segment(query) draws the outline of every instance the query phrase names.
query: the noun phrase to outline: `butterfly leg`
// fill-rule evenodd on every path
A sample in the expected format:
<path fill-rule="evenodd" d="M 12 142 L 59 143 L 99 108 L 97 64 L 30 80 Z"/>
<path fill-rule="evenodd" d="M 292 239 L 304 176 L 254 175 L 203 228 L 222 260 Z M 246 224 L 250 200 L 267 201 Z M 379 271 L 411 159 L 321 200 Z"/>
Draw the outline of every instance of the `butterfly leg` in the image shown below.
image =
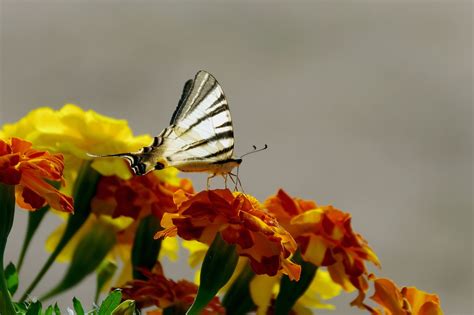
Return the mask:
<path fill-rule="evenodd" d="M 221 175 L 224 179 L 225 189 L 229 188 L 227 186 L 227 179 L 228 175 L 226 174 L 221 174 Z"/>
<path fill-rule="evenodd" d="M 243 194 L 244 193 L 245 195 L 245 192 L 240 179 L 238 176 L 236 176 L 237 180 L 237 181 L 239 184 L 241 188 Z"/>
<path fill-rule="evenodd" d="M 235 174 L 229 173 L 228 174 L 228 175 L 234 185 L 234 191 L 237 191 L 237 183 L 234 179 L 233 176 L 235 176 Z"/>
<path fill-rule="evenodd" d="M 211 189 L 210 188 L 210 182 L 211 178 L 212 178 L 216 176 L 216 174 L 211 174 L 213 175 L 209 175 L 207 179 L 207 190 Z"/>

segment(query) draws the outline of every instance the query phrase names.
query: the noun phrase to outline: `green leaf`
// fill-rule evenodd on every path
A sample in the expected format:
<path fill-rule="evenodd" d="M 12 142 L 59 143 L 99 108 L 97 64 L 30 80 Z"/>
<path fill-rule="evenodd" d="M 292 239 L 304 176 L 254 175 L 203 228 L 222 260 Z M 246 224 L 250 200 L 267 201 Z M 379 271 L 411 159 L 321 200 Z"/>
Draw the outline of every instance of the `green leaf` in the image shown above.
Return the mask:
<path fill-rule="evenodd" d="M 82 165 L 74 185 L 73 200 L 74 198 L 74 214 L 68 216 L 68 219 L 65 231 L 54 250 L 49 257 L 33 281 L 21 297 L 20 301 L 25 301 L 26 299 L 35 288 L 55 261 L 57 257 L 79 229 L 85 223 L 91 212 L 90 202 L 95 195 L 96 189 L 101 175 L 91 167 L 91 161 L 85 161 Z"/>
<path fill-rule="evenodd" d="M 25 315 L 27 311 L 27 304 L 24 302 L 17 302 L 19 303 L 14 303 L 15 310 L 17 315 L 19 314 L 21 315 Z"/>
<path fill-rule="evenodd" d="M 55 315 L 61 315 L 61 312 L 57 303 L 55 303 L 54 306 L 54 311 Z"/>
<path fill-rule="evenodd" d="M 73 256 L 65 275 L 61 282 L 49 292 L 40 299 L 45 300 L 68 289 L 69 289 L 81 282 L 84 278 L 94 271 L 104 259 L 113 246 L 115 245 L 116 239 L 114 227 L 104 222 L 97 222 L 90 230 L 79 242 L 74 251 Z"/>
<path fill-rule="evenodd" d="M 99 266 L 96 271 L 97 276 L 96 285 L 96 289 L 94 301 L 97 303 L 101 291 L 104 286 L 113 276 L 117 269 L 117 267 L 116 263 L 110 260 L 106 259 L 104 259 Z"/>
<path fill-rule="evenodd" d="M 213 242 L 207 252 L 202 265 L 200 277 L 200 285 L 194 302 L 186 314 L 191 315 L 198 315 L 228 281 L 234 272 L 238 259 L 238 255 L 236 251 L 236 245 L 230 245 L 222 239 L 220 233 L 217 233 Z"/>
<path fill-rule="evenodd" d="M 13 296 L 16 291 L 18 288 L 19 281 L 18 274 L 16 268 L 13 263 L 10 262 L 5 269 L 4 274 L 7 285 L 8 290 L 12 296 Z"/>
<path fill-rule="evenodd" d="M 51 304 L 46 310 L 44 315 L 53 315 L 53 307 Z"/>
<path fill-rule="evenodd" d="M 155 240 L 154 236 L 157 231 L 162 229 L 160 225 L 160 220 L 153 215 L 149 215 L 141 220 L 137 229 L 135 236 L 134 243 L 132 248 L 131 257 L 133 269 L 133 279 L 146 279 L 138 269 L 139 268 L 144 268 L 150 270 L 153 268 L 156 263 L 161 246 L 161 240 Z"/>
<path fill-rule="evenodd" d="M 73 299 L 73 303 L 74 309 L 77 315 L 84 315 L 84 310 L 80 301 L 75 297 Z"/>
<path fill-rule="evenodd" d="M 221 304 L 225 307 L 227 315 L 231 315 L 246 314 L 253 310 L 256 306 L 253 302 L 250 292 L 250 281 L 254 278 L 255 274 L 248 263 L 234 282 L 226 293 Z"/>
<path fill-rule="evenodd" d="M 15 209 L 15 185 L 7 185 L 0 182 L 0 314 L 15 314 L 15 308 L 5 280 L 3 260 L 3 256 L 9 234 L 13 224 Z"/>
<path fill-rule="evenodd" d="M 136 310 L 135 303 L 135 301 L 131 300 L 126 300 L 121 303 L 112 311 L 111 315 L 134 315 Z"/>
<path fill-rule="evenodd" d="M 114 290 L 107 296 L 100 306 L 98 315 L 109 315 L 120 303 L 122 296 L 122 294 L 120 290 Z"/>
<path fill-rule="evenodd" d="M 26 313 L 26 315 L 41 315 L 42 306 L 40 301 L 36 301 L 36 302 L 30 304 Z"/>
<path fill-rule="evenodd" d="M 300 265 L 302 269 L 300 279 L 299 281 L 291 281 L 287 275 L 283 276 L 280 282 L 280 290 L 275 302 L 275 315 L 289 314 L 297 300 L 301 297 L 310 285 L 314 278 L 316 274 L 318 267 L 309 262 L 304 261 L 299 250 L 294 254 L 292 261 Z"/>
<path fill-rule="evenodd" d="M 26 232 L 21 251 L 20 250 L 20 255 L 17 266 L 18 273 L 19 273 L 23 264 L 26 253 L 29 246 L 34 235 L 43 219 L 50 208 L 49 203 L 43 207 L 35 211 L 28 211 L 28 220 Z M 60 189 L 61 183 L 60 181 L 45 180 L 56 189 Z"/>

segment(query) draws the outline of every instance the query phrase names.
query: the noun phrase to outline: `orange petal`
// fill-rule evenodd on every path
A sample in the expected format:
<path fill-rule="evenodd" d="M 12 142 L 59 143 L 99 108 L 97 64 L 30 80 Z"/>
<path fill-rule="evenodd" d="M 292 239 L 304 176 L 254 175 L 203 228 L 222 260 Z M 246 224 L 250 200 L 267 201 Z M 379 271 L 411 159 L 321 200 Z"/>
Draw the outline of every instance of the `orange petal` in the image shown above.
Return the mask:
<path fill-rule="evenodd" d="M 45 199 L 48 204 L 54 209 L 66 212 L 73 212 L 74 208 L 72 198 L 61 193 L 56 189 L 41 179 L 38 178 L 29 172 L 24 172 L 21 180 L 20 184 L 28 188 L 35 193 Z"/>
<path fill-rule="evenodd" d="M 381 278 L 375 280 L 374 285 L 375 290 L 374 294 L 370 298 L 382 306 L 394 315 L 401 315 L 405 314 L 405 310 L 403 308 L 403 298 L 397 286 L 389 279 Z"/>

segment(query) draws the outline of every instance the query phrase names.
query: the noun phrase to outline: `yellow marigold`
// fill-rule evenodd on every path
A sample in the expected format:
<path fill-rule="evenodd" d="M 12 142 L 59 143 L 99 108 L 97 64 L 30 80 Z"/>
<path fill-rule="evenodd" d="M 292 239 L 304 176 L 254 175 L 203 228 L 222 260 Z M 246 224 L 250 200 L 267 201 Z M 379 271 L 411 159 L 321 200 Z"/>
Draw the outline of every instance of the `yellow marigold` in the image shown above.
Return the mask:
<path fill-rule="evenodd" d="M 375 266 L 380 266 L 379 260 L 362 236 L 352 230 L 351 221 L 351 215 L 343 212 L 331 206 L 318 206 L 313 202 L 290 197 L 285 191 L 279 190 L 276 196 L 270 198 L 265 202 L 265 206 L 294 237 L 301 251 L 303 259 L 319 266 L 326 266 L 333 280 L 340 285 L 347 291 L 351 291 L 355 288 L 359 290 L 359 296 L 351 303 L 362 308 L 362 302 L 368 289 L 367 276 L 368 272 L 365 266 L 365 261 L 371 261 Z"/>
<path fill-rule="evenodd" d="M 85 111 L 75 105 L 67 104 L 59 110 L 43 107 L 33 110 L 17 122 L 12 124 L 5 124 L 0 131 L 0 138 L 5 139 L 12 136 L 19 137 L 31 142 L 39 149 L 46 149 L 51 152 L 64 154 L 66 169 L 65 177 L 68 184 L 73 179 L 83 160 L 88 159 L 87 153 L 98 154 L 105 154 L 134 151 L 150 143 L 152 139 L 149 135 L 133 136 L 126 120 L 115 119 L 99 114 L 92 110 Z M 103 175 L 116 175 L 122 178 L 129 178 L 131 174 L 126 163 L 121 159 L 94 159 L 92 166 Z"/>
<path fill-rule="evenodd" d="M 443 314 L 440 304 L 440 300 L 438 296 L 434 294 L 430 294 L 420 290 L 415 287 L 405 287 L 400 290 L 392 280 L 385 278 L 378 278 L 372 275 L 368 278 L 374 281 L 375 292 L 370 298 L 383 307 L 381 309 L 377 308 L 373 308 L 367 305 L 364 306 L 370 311 L 372 315 L 443 315 Z"/>
<path fill-rule="evenodd" d="M 158 232 L 156 238 L 178 235 L 186 240 L 196 240 L 210 245 L 219 231 L 223 239 L 230 244 L 236 244 L 239 255 L 248 257 L 252 268 L 256 274 L 276 275 L 280 271 L 286 274 L 292 279 L 299 279 L 300 267 L 289 260 L 289 256 L 296 251 L 296 243 L 289 233 L 277 223 L 274 217 L 260 209 L 256 209 L 246 196 L 242 194 L 235 196 L 228 190 L 220 190 L 204 191 L 194 195 L 178 191 L 174 196 L 175 202 L 178 208 L 178 213 L 165 213 L 161 222 L 165 230 Z"/>
<path fill-rule="evenodd" d="M 315 277 L 306 291 L 297 301 L 292 310 L 293 314 L 302 315 L 312 314 L 312 310 L 317 309 L 335 309 L 333 305 L 323 302 L 339 295 L 342 288 L 332 280 L 328 272 L 324 270 L 318 270 Z M 257 307 L 256 311 L 257 315 L 272 314 L 272 303 L 278 294 L 281 277 L 277 276 L 273 277 L 269 277 L 265 275 L 256 275 L 250 283 L 250 291 L 252 299 Z"/>

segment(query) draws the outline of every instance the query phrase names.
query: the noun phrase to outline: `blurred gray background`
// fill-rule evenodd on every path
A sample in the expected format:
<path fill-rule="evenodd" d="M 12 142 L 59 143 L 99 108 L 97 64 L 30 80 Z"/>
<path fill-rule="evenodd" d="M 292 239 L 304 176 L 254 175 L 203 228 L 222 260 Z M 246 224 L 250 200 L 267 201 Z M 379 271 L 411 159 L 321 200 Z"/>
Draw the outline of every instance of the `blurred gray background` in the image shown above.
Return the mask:
<path fill-rule="evenodd" d="M 127 118 L 135 133 L 157 133 L 167 125 L 180 95 L 183 83 L 202 68 L 215 75 L 224 88 L 230 104 L 235 128 L 237 154 L 245 153 L 255 144 L 269 143 L 269 150 L 246 158 L 240 172 L 246 191 L 263 200 L 282 186 L 291 194 L 336 206 L 353 214 L 353 228 L 365 237 L 381 259 L 383 269 L 376 274 L 394 279 L 399 285 L 411 285 L 440 295 L 445 314 L 472 314 L 472 3 L 468 1 L 406 1 L 248 2 L 74 1 L 1 1 L 1 123 L 16 121 L 38 105 L 58 108 L 69 101 L 114 117 Z M 21 278 L 21 292 L 46 259 L 42 242 L 59 221 L 49 216 L 30 251 Z M 26 226 L 26 213 L 18 210 L 12 237 L 8 245 L 6 259 L 16 261 Z M 91 277 L 79 287 L 60 297 L 61 307 L 70 306 L 73 294 L 89 304 L 96 279 Z M 57 265 L 48 273 L 44 283 L 34 294 L 39 295 L 61 278 L 65 266 Z M 346 305 L 355 295 L 344 295 L 335 300 L 338 314 L 363 314 Z M 165 271 L 174 278 L 192 275 L 182 259 L 181 265 L 165 265 Z M 205 185 L 205 175 L 192 176 L 198 189 Z"/>

